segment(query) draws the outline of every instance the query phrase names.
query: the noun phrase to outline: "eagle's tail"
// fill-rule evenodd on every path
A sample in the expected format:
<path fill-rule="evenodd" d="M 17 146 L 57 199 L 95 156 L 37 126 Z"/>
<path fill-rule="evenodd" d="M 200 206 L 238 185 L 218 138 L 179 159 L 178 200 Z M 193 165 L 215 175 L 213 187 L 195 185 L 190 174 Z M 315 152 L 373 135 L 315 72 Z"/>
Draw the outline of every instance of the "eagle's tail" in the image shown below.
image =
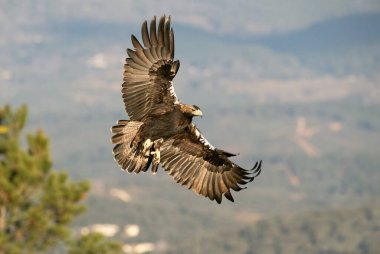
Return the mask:
<path fill-rule="evenodd" d="M 150 150 L 153 144 L 149 139 L 143 142 L 140 142 L 138 132 L 143 122 L 135 121 L 123 120 L 119 120 L 116 125 L 111 128 L 113 135 L 111 140 L 113 144 L 115 144 L 113 152 L 115 159 L 123 170 L 130 172 L 138 173 L 141 171 L 146 171 L 149 167 L 153 159 L 153 155 L 150 155 Z"/>

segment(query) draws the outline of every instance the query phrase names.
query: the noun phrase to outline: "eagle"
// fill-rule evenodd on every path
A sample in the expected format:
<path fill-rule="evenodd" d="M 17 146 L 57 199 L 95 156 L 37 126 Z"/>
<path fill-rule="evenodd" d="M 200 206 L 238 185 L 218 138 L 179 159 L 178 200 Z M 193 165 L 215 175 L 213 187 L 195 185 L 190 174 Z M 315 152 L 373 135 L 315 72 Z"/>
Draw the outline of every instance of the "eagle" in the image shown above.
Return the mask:
<path fill-rule="evenodd" d="M 114 158 L 122 169 L 130 173 L 146 172 L 150 168 L 155 174 L 160 164 L 176 182 L 220 204 L 223 196 L 234 203 L 231 190 L 238 191 L 242 190 L 244 185 L 251 181 L 260 174 L 262 161 L 256 162 L 252 169 L 248 170 L 241 168 L 228 158 L 236 155 L 213 146 L 208 142 L 197 127 L 192 121 L 193 117 L 202 115 L 201 109 L 197 105 L 184 104 L 177 98 L 173 85 L 173 80 L 179 70 L 180 64 L 179 60 L 174 60 L 175 47 L 173 30 L 170 25 L 171 19 L 163 15 L 157 25 L 155 16 L 151 19 L 149 29 L 147 21 L 143 22 L 141 29 L 142 43 L 132 34 L 131 39 L 134 49 L 127 49 L 128 57 L 124 66 L 124 77 L 121 92 L 129 120 L 119 120 L 116 125 L 111 128 Z"/>

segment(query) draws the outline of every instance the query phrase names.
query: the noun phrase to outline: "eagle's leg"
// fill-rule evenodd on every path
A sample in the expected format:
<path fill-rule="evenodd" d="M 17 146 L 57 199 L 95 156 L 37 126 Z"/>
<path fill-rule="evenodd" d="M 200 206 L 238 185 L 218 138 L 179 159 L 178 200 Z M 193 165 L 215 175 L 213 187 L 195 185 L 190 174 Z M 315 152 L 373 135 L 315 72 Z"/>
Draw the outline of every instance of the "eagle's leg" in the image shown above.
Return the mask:
<path fill-rule="evenodd" d="M 153 155 L 152 168 L 152 172 L 155 174 L 157 172 L 160 161 L 160 147 L 163 140 L 161 139 L 154 141 L 154 143 L 153 147 L 154 147 L 153 151 L 150 152 L 151 155 Z"/>
<path fill-rule="evenodd" d="M 145 157 L 149 157 L 151 152 L 152 145 L 155 144 L 151 141 L 152 140 L 148 138 L 144 143 L 143 145 L 143 149 L 142 154 L 144 154 Z"/>

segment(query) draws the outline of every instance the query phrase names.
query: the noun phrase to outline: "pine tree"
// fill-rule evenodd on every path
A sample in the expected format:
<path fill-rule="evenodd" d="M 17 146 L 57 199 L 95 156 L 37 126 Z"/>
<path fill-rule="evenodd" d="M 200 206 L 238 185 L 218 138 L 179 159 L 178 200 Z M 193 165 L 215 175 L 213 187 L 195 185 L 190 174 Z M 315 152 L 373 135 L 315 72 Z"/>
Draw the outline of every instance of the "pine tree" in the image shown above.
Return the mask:
<path fill-rule="evenodd" d="M 119 244 L 115 242 L 107 241 L 102 234 L 96 233 L 91 233 L 86 235 L 85 235 L 78 239 L 77 239 L 71 243 L 71 247 L 68 253 L 69 254 L 84 254 L 82 253 L 91 254 L 97 254 L 101 253 L 108 254 L 116 254 L 121 253 L 121 249 L 120 244 Z"/>
<path fill-rule="evenodd" d="M 14 112 L 9 106 L 0 107 L 0 254 L 27 253 L 42 253 L 59 244 L 64 245 L 71 242 L 73 251 L 78 247 L 78 240 L 71 239 L 69 224 L 72 222 L 73 218 L 84 211 L 84 207 L 81 203 L 89 189 L 89 183 L 85 181 L 77 182 L 70 181 L 66 173 L 53 170 L 49 147 L 49 140 L 42 130 L 38 130 L 36 133 L 27 135 L 26 149 L 22 144 L 20 136 L 26 122 L 27 112 L 27 106 L 22 106 Z M 87 246 L 88 250 L 99 248 L 99 244 L 106 250 L 102 253 L 121 253 L 121 246 L 115 243 L 109 243 L 101 237 L 97 237 L 99 243 Z M 86 236 L 81 239 L 96 238 L 90 236 Z"/>

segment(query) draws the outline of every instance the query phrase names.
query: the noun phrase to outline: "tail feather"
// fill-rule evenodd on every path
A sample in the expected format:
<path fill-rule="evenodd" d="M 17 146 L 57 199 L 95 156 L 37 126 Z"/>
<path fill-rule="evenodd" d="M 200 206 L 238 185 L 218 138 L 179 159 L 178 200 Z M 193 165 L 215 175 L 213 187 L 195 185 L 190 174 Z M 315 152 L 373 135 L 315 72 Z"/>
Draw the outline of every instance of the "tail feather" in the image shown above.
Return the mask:
<path fill-rule="evenodd" d="M 137 151 L 137 146 L 140 144 L 133 142 L 143 122 L 135 121 L 123 120 L 119 120 L 116 125 L 111 128 L 111 132 L 115 135 L 112 136 L 111 141 L 115 145 L 113 151 L 115 159 L 121 168 L 129 172 L 133 172 L 138 173 L 141 171 L 146 171 L 149 166 L 152 159 L 150 158 L 151 156 L 146 157 L 143 153 Z"/>

